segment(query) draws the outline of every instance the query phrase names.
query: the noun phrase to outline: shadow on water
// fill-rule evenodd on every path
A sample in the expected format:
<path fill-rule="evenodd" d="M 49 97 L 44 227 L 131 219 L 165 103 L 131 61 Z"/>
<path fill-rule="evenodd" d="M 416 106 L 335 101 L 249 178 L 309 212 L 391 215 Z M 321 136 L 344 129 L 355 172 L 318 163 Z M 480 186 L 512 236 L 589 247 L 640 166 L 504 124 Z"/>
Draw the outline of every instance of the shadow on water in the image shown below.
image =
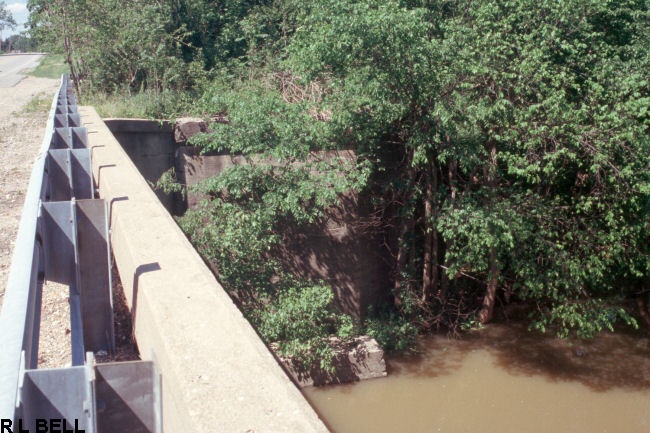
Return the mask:
<path fill-rule="evenodd" d="M 540 376 L 552 382 L 578 382 L 597 392 L 601 392 L 616 388 L 630 390 L 650 390 L 650 340 L 646 337 L 630 332 L 621 332 L 614 334 L 604 334 L 592 340 L 562 340 L 536 332 L 528 331 L 525 326 L 516 324 L 495 324 L 467 334 L 461 339 L 450 339 L 439 336 L 423 338 L 417 354 L 393 357 L 388 362 L 389 374 L 402 374 L 429 378 L 452 374 L 461 366 L 466 356 L 473 351 L 485 350 L 492 355 L 497 366 L 513 375 Z"/>

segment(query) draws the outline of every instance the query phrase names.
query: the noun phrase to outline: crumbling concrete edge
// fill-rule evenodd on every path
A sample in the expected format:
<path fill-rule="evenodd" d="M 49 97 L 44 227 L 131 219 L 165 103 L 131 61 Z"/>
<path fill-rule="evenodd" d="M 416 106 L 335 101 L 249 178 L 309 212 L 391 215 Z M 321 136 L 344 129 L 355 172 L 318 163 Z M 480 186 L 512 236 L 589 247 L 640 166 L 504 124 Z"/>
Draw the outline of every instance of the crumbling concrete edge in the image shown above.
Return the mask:
<path fill-rule="evenodd" d="M 328 430 L 275 360 L 272 355 L 220 285 L 158 199 L 92 107 L 79 107 L 83 125 L 88 128 L 93 161 L 93 170 L 100 194 L 109 205 L 112 248 L 129 306 L 133 312 L 134 332 L 142 357 L 146 359 L 154 355 L 162 376 L 164 429 L 165 433 L 184 432 L 319 432 L 324 433 Z"/>

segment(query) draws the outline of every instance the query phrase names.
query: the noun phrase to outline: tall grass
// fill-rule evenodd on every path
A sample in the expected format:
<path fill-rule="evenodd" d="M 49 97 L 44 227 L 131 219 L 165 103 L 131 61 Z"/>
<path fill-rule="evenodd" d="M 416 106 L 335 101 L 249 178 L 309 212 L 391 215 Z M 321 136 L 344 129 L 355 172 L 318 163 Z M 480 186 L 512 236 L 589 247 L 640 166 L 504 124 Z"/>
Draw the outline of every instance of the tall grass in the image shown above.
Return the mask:
<path fill-rule="evenodd" d="M 64 56 L 55 54 L 47 54 L 41 61 L 38 66 L 28 73 L 30 75 L 36 77 L 58 79 L 65 73 L 69 73 L 69 68 L 65 61 Z"/>
<path fill-rule="evenodd" d="M 130 94 L 126 92 L 107 93 L 88 90 L 83 92 L 80 98 L 82 105 L 92 105 L 103 118 L 136 118 L 159 119 L 168 119 L 191 113 L 191 101 L 195 98 L 190 93 L 166 91 L 162 92 L 144 91 Z"/>

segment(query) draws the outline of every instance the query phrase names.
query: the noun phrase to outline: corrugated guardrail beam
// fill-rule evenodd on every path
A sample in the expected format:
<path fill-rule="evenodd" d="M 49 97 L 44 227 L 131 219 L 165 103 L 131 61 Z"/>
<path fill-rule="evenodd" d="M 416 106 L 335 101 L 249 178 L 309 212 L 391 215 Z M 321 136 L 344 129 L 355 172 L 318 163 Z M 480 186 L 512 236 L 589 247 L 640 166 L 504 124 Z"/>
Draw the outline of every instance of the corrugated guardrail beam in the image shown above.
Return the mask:
<path fill-rule="evenodd" d="M 47 124 L 45 138 L 31 175 L 15 248 L 0 321 L 0 413 L 4 432 L 7 420 L 30 431 L 44 431 L 38 420 L 53 420 L 52 429 L 63 424 L 88 433 L 118 431 L 152 433 L 161 431 L 160 382 L 153 361 L 143 361 L 95 365 L 93 352 L 101 351 L 113 352 L 115 347 L 113 326 L 112 289 L 107 207 L 104 200 L 95 198 L 87 130 L 80 126 L 81 120 L 68 78 L 64 76 L 57 95 L 54 99 Z M 42 290 L 44 280 L 67 284 L 70 289 L 71 342 L 72 367 L 57 369 L 37 369 L 38 347 Z"/>

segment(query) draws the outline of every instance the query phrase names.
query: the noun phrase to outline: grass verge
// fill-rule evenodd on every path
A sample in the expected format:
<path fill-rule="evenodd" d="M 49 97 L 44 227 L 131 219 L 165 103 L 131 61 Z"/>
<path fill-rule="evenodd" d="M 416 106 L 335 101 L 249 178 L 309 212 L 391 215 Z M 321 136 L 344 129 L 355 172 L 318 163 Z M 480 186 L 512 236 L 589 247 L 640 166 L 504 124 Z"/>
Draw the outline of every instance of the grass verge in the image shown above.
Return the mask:
<path fill-rule="evenodd" d="M 69 73 L 69 68 L 65 61 L 64 57 L 61 55 L 51 54 L 47 54 L 41 61 L 38 66 L 28 73 L 31 76 L 42 78 L 46 78 L 59 79 L 63 73 Z"/>

